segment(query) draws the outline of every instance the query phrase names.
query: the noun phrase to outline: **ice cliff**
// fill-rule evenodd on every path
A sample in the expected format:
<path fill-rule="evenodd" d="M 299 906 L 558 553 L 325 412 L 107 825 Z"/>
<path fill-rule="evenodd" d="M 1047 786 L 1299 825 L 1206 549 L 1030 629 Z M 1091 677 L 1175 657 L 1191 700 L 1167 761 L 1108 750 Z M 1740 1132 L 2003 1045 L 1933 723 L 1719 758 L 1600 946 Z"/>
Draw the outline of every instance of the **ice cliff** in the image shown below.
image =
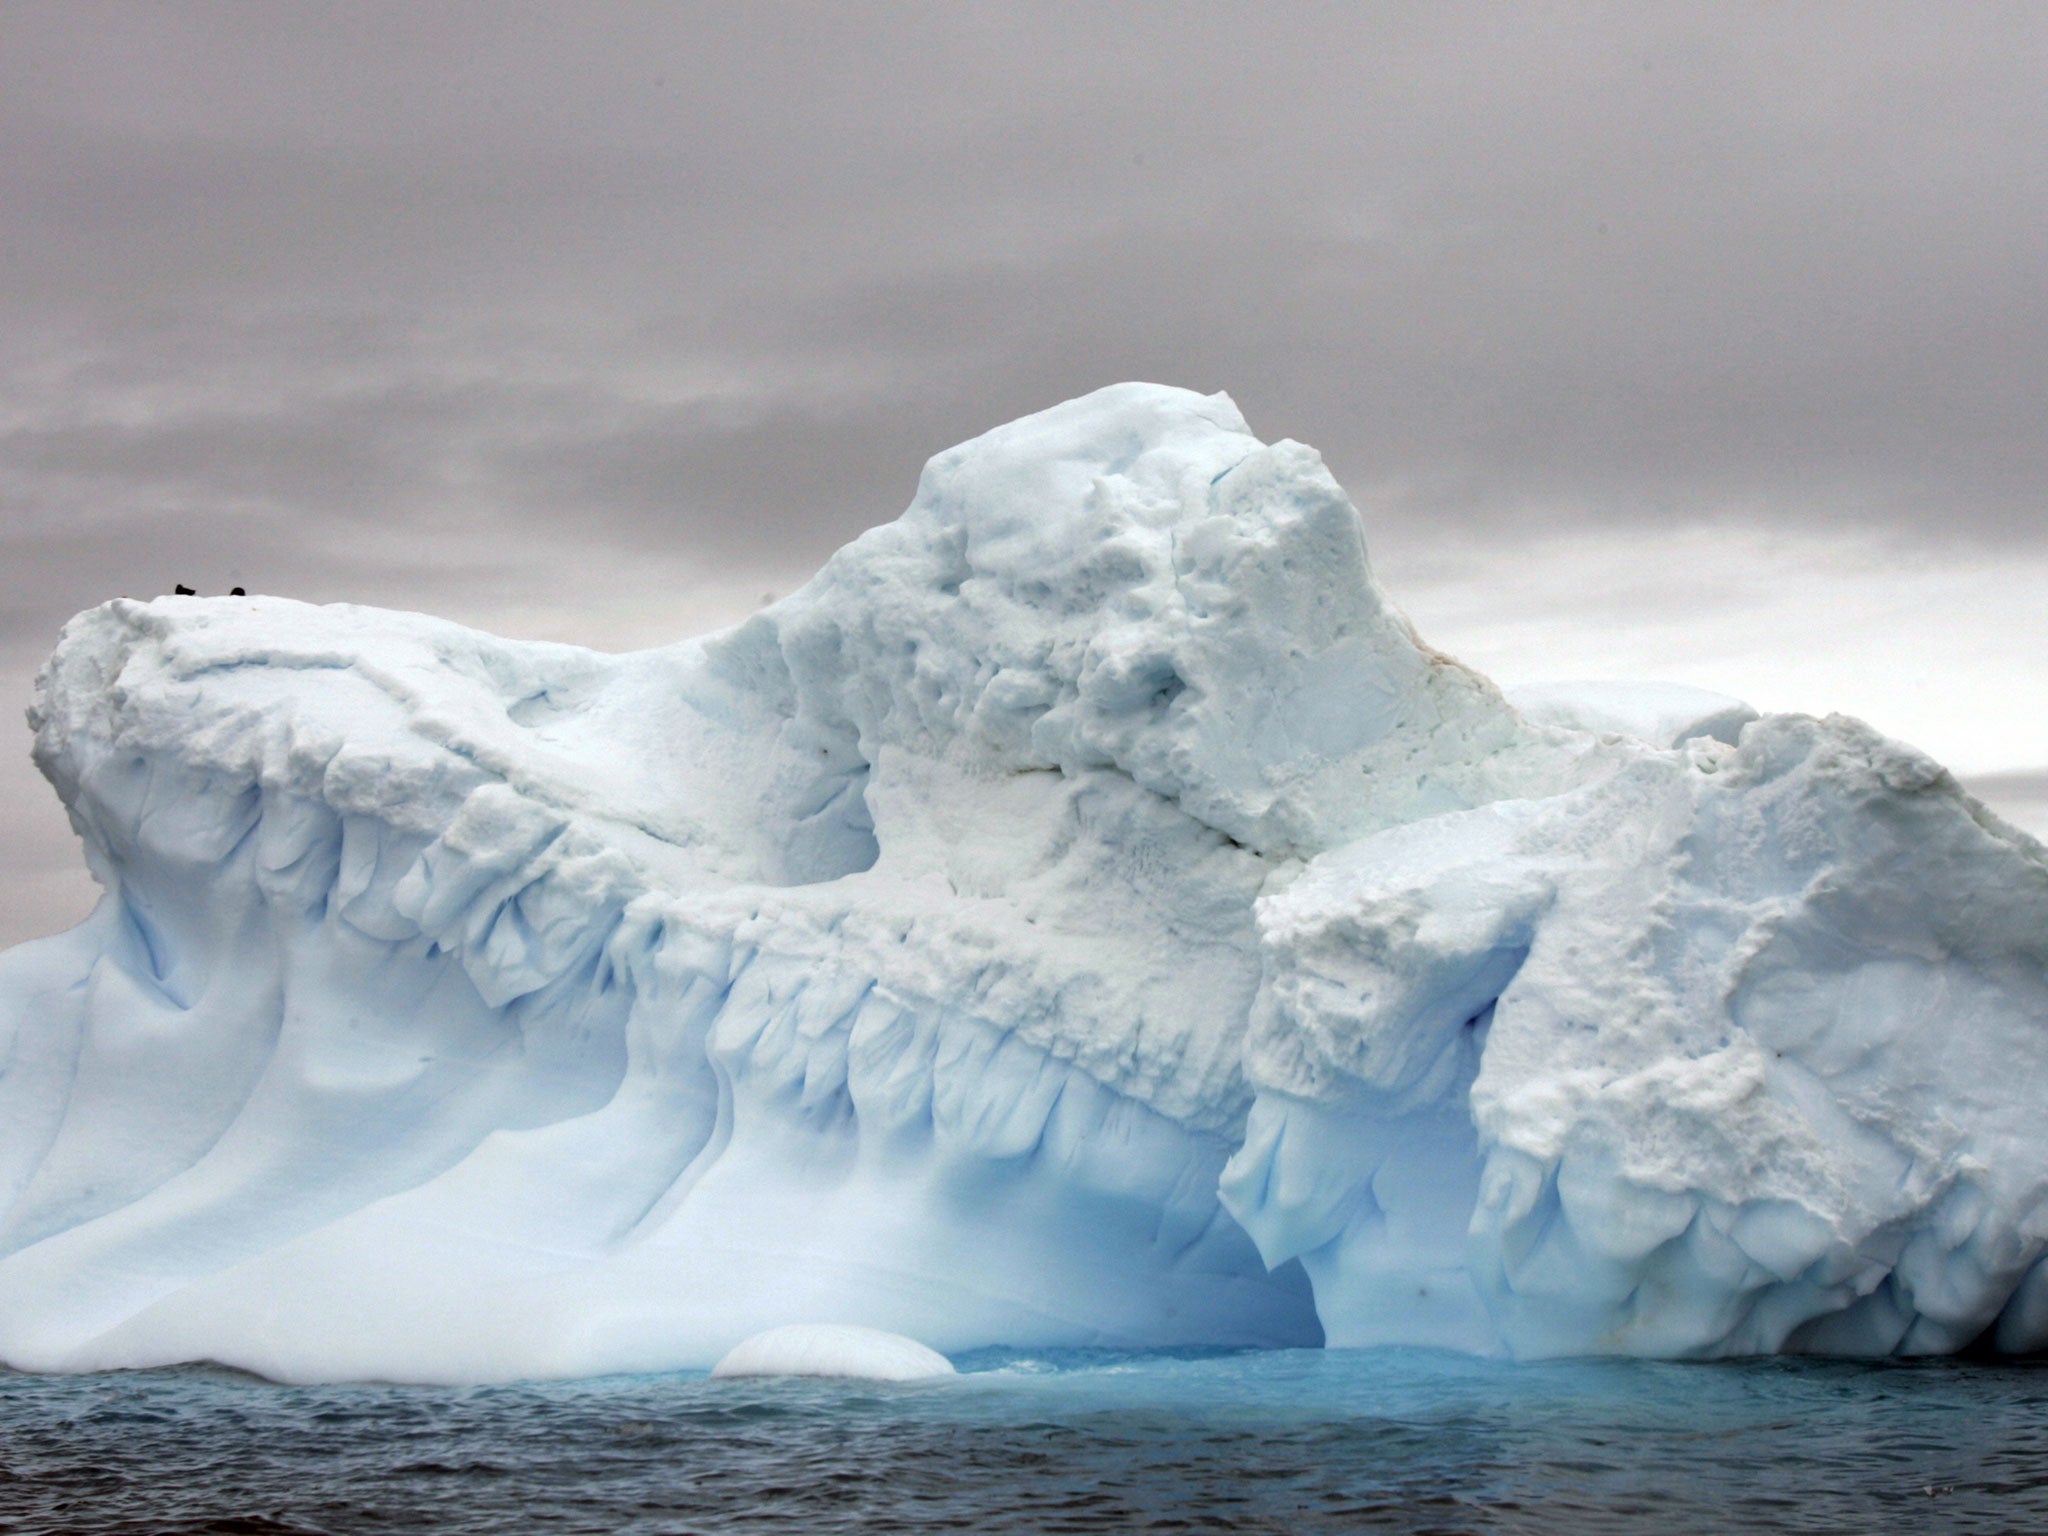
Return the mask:
<path fill-rule="evenodd" d="M 1974 803 L 1937 764 L 1847 718 L 1762 717 L 1715 696 L 1570 688 L 1511 702 L 1417 638 L 1370 576 L 1358 516 L 1310 448 L 1255 440 L 1227 398 L 1125 384 L 1009 425 L 931 460 L 907 514 L 844 548 L 806 588 L 727 633 L 629 657 L 502 641 L 424 617 L 267 599 L 115 601 L 73 619 L 40 682 L 35 748 L 107 893 L 84 926 L 0 957 L 0 1361 L 35 1370 L 215 1359 L 276 1377 L 458 1381 L 707 1365 L 747 1335 L 796 1322 L 880 1327 L 937 1345 L 1424 1343 L 1492 1353 L 2033 1350 L 2048 1336 L 2048 853 Z"/>

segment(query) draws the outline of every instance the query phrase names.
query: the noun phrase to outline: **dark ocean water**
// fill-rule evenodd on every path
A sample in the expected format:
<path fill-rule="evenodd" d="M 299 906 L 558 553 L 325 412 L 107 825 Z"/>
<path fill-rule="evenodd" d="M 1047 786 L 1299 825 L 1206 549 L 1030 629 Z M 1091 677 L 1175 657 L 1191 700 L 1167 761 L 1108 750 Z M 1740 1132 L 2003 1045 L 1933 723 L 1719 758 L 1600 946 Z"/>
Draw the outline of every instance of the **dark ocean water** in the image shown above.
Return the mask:
<path fill-rule="evenodd" d="M 374 1386 L 283 1387 L 204 1368 L 75 1377 L 0 1375 L 0 1530 L 103 1533 L 700 1532 L 1655 1532 L 2048 1532 L 2048 1366 L 1944 1362 L 1868 1365 L 1792 1361 L 1691 1365 L 1614 1362 L 1505 1366 L 1428 1353 L 1299 1351 L 1189 1355 L 966 1356 L 961 1379 L 908 1386 L 667 1376 L 463 1389 Z"/>

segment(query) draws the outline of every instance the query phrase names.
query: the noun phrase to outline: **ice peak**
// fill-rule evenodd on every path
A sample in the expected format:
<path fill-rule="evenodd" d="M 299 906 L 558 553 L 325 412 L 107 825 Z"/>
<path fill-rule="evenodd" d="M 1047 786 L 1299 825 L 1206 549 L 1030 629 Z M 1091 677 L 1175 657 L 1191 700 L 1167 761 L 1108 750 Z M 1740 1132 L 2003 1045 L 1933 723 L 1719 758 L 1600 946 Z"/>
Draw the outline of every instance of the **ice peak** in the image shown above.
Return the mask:
<path fill-rule="evenodd" d="M 719 664 L 745 676 L 785 680 L 794 715 L 872 761 L 891 748 L 972 758 L 997 771 L 1116 769 L 1234 841 L 1263 852 L 1306 855 L 1368 830 L 1554 778 L 1560 765 L 1484 680 L 1421 645 L 1371 577 L 1359 515 L 1310 447 L 1253 438 L 1227 396 L 1124 383 L 1012 423 L 934 457 L 905 516 L 844 548 L 811 584 L 716 646 Z"/>

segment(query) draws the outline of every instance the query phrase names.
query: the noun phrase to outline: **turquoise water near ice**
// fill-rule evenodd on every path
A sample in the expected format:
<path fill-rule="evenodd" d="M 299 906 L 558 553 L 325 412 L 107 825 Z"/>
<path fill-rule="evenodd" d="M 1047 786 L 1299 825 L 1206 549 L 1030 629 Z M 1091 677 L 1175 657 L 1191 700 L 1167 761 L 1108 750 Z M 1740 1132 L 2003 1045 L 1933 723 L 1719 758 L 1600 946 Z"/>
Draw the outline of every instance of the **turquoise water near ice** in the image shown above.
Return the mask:
<path fill-rule="evenodd" d="M 1945 1361 L 1856 1364 L 1791 1359 L 1715 1364 L 1573 1362 L 1512 1366 L 1421 1351 L 987 1354 L 962 1357 L 959 1379 L 907 1385 L 657 1376 L 460 1389 L 357 1385 L 290 1388 L 203 1367 L 65 1378 L 0 1374 L 0 1529 L 23 1532 L 159 1533 L 684 1532 L 1646 1532 L 2048 1532 L 2048 1364 Z"/>

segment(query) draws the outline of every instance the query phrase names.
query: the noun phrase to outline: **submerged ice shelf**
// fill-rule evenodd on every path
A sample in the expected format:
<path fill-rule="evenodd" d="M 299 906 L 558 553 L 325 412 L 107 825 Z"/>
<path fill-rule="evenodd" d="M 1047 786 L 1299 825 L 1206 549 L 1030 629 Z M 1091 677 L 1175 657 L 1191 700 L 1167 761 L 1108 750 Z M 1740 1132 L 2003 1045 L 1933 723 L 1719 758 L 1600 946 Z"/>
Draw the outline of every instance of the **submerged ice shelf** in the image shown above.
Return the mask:
<path fill-rule="evenodd" d="M 277 1377 L 459 1381 L 709 1365 L 750 1334 L 795 1323 L 878 1327 L 936 1347 L 1421 1342 L 1497 1354 L 2028 1350 L 2048 1343 L 2048 852 L 1974 803 L 1937 764 L 1847 718 L 1765 717 L 1696 690 L 1554 687 L 1514 698 L 1418 639 L 1371 579 L 1358 516 L 1309 448 L 1254 439 L 1227 398 L 1124 384 L 1009 425 L 933 459 L 905 516 L 844 548 L 807 587 L 727 633 L 631 656 L 503 641 L 420 616 L 265 599 L 115 601 L 74 619 L 40 682 L 36 748 L 107 894 L 84 926 L 0 955 L 0 1362 L 76 1370 L 209 1358 Z"/>

